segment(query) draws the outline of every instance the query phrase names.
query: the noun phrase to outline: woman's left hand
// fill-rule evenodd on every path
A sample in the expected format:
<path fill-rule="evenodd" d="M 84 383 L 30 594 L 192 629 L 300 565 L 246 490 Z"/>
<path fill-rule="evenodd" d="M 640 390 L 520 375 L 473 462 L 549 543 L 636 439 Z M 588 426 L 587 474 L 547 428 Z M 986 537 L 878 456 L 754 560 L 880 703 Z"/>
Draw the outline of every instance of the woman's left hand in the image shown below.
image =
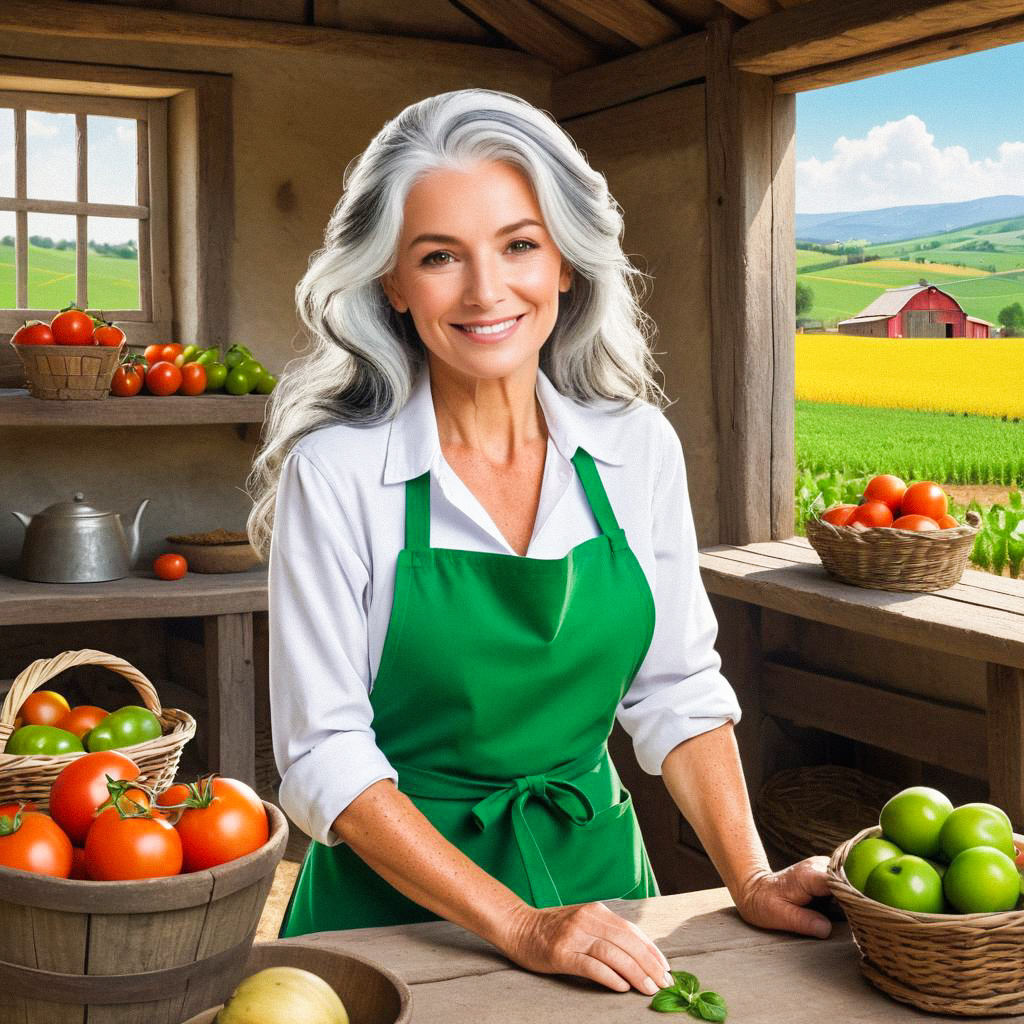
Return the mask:
<path fill-rule="evenodd" d="M 827 917 L 805 907 L 813 898 L 828 895 L 827 874 L 828 857 L 814 855 L 777 872 L 763 871 L 755 873 L 745 884 L 736 905 L 740 914 L 747 923 L 764 928 L 788 931 L 826 939 L 831 931 L 831 924 Z"/>

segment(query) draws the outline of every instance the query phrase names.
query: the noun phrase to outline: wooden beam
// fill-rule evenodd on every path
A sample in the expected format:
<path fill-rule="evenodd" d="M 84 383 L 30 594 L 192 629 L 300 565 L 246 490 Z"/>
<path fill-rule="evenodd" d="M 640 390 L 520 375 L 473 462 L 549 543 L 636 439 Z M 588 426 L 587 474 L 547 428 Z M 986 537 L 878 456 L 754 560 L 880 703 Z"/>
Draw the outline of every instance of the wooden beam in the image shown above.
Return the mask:
<path fill-rule="evenodd" d="M 936 764 L 978 779 L 990 779 L 990 758 L 987 754 L 987 714 L 977 709 L 955 706 L 870 685 L 792 667 L 767 659 L 763 663 L 760 700 L 761 712 L 820 729 L 932 764 Z"/>
<path fill-rule="evenodd" d="M 1024 670 L 989 663 L 987 670 L 988 774 L 990 785 L 989 800 L 1008 814 L 1017 832 L 1024 828 Z"/>
<path fill-rule="evenodd" d="M 552 82 L 551 93 L 552 113 L 561 121 L 625 103 L 705 77 L 707 65 L 707 33 L 702 31 L 687 35 L 652 48 L 557 78 Z"/>
<path fill-rule="evenodd" d="M 659 6 L 676 18 L 703 27 L 709 21 L 720 14 L 721 10 L 715 0 L 660 0 Z"/>
<path fill-rule="evenodd" d="M 719 0 L 722 6 L 730 10 L 748 21 L 764 17 L 770 14 L 776 9 L 770 0 Z"/>
<path fill-rule="evenodd" d="M 661 44 L 679 36 L 682 30 L 674 20 L 645 0 L 559 0 L 559 5 L 582 14 L 637 46 L 645 48 Z"/>
<path fill-rule="evenodd" d="M 566 73 L 597 64 L 603 60 L 604 54 L 600 47 L 528 0 L 459 0 L 462 6 L 476 15 L 522 50 Z"/>
<path fill-rule="evenodd" d="M 868 55 L 781 76 L 775 79 L 776 91 L 782 93 L 796 93 L 858 80 L 992 48 L 1024 41 L 1024 17 L 1015 17 L 967 30 L 955 30 L 927 39 L 880 51 Z"/>
<path fill-rule="evenodd" d="M 753 73 L 776 76 L 868 55 L 904 44 L 958 32 L 1024 15 L 1024 0 L 813 0 L 801 6 L 779 11 L 753 22 L 738 30 L 733 41 L 732 60 L 736 68 Z"/>
<path fill-rule="evenodd" d="M 209 769 L 225 776 L 238 779 L 251 786 L 255 784 L 255 676 L 253 646 L 253 622 L 251 613 L 217 615 L 203 618 L 209 729 Z"/>

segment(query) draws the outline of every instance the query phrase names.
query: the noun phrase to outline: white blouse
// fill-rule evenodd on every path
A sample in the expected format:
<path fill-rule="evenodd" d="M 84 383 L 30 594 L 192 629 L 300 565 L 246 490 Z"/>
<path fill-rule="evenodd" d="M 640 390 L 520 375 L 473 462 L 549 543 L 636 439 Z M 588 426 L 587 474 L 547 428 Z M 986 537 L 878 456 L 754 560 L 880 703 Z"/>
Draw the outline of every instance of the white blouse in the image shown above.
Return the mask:
<path fill-rule="evenodd" d="M 305 435 L 285 458 L 280 478 L 269 562 L 269 679 L 275 760 L 282 779 L 279 796 L 284 811 L 303 832 L 329 846 L 341 841 L 330 828 L 341 811 L 373 782 L 399 775 L 376 743 L 369 695 L 380 661 L 392 605 L 397 554 L 405 542 L 405 482 L 430 470 L 431 546 L 516 555 L 482 505 L 443 458 L 427 371 L 418 376 L 409 401 L 391 421 L 373 426 L 329 425 Z M 561 559 L 575 546 L 600 533 L 571 459 L 579 445 L 593 456 L 612 507 L 646 576 L 655 600 L 656 624 L 650 650 L 615 715 L 632 739 L 638 762 L 645 772 L 659 776 L 665 755 L 684 740 L 741 717 L 739 705 L 714 646 L 718 626 L 699 574 L 696 541 L 681 443 L 669 420 L 653 405 L 637 401 L 619 415 L 612 401 L 585 407 L 560 394 L 540 369 L 536 389 L 549 435 L 538 511 L 527 558 Z"/>

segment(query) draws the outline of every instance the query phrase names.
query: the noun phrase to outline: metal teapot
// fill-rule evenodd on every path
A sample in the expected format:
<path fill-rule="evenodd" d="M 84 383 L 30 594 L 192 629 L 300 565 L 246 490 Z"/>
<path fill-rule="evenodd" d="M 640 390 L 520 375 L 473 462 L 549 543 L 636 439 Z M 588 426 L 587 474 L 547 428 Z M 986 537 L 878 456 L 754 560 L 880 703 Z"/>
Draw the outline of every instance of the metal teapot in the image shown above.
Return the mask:
<path fill-rule="evenodd" d="M 71 500 L 55 503 L 33 516 L 18 512 L 11 512 L 26 528 L 18 572 L 23 579 L 42 582 L 95 582 L 127 578 L 140 549 L 140 525 L 142 514 L 151 499 L 143 498 L 126 529 L 119 513 L 101 511 L 86 504 L 80 491 Z"/>

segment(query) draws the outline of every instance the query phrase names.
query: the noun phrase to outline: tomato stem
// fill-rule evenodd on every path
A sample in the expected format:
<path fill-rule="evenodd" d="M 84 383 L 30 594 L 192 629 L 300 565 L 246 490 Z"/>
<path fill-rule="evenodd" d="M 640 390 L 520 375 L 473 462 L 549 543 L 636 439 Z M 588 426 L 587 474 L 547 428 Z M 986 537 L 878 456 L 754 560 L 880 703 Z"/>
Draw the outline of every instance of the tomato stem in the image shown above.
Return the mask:
<path fill-rule="evenodd" d="M 17 809 L 12 819 L 6 815 L 0 816 L 0 837 L 5 837 L 13 834 L 20 829 L 22 822 L 22 813 L 26 805 L 26 801 L 20 801 Z"/>

